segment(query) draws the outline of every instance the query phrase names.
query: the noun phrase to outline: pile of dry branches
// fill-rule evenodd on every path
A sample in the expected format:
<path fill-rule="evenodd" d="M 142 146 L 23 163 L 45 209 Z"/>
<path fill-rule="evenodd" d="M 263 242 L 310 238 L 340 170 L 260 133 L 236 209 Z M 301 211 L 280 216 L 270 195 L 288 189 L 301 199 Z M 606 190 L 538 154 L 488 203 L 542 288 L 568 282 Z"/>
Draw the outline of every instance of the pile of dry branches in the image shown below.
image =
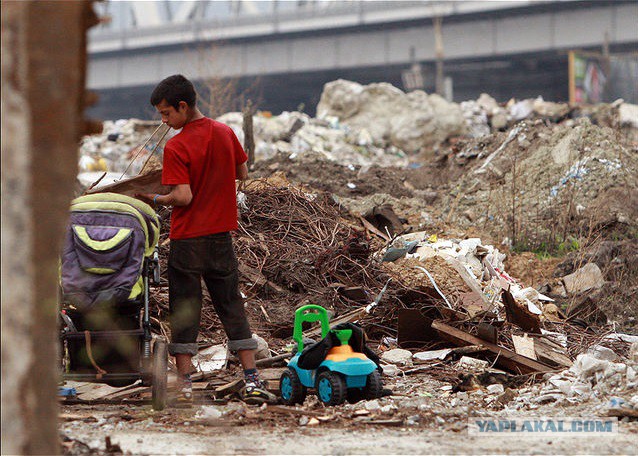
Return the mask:
<path fill-rule="evenodd" d="M 354 307 L 359 307 L 363 304 L 342 294 L 338 290 L 348 287 L 360 287 L 370 302 L 384 285 L 384 275 L 379 265 L 371 259 L 371 243 L 362 227 L 336 204 L 328 193 L 307 193 L 298 187 L 273 185 L 266 180 L 257 180 L 246 185 L 242 190 L 246 197 L 246 204 L 240 211 L 240 227 L 235 240 L 244 292 L 248 295 L 249 301 L 257 302 L 266 310 L 265 315 L 273 327 L 292 324 L 295 308 L 304 303 L 318 304 L 340 313 Z"/>

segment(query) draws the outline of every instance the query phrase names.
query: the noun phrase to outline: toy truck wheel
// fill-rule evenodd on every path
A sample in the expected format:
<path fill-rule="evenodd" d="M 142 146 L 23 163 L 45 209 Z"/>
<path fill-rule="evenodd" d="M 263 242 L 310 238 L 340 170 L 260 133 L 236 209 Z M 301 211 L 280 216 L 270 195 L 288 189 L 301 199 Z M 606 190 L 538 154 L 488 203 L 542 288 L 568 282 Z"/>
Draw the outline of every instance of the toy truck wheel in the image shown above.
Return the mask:
<path fill-rule="evenodd" d="M 345 401 L 347 393 L 346 383 L 342 376 L 335 372 L 327 371 L 323 371 L 317 376 L 316 387 L 319 399 L 326 405 L 332 406 L 333 405 L 339 405 Z"/>
<path fill-rule="evenodd" d="M 167 371 L 168 355 L 166 342 L 162 340 L 157 340 L 154 345 L 153 350 L 152 381 L 151 389 L 152 395 L 152 405 L 154 410 L 162 410 L 165 408 L 167 400 Z"/>
<path fill-rule="evenodd" d="M 283 402 L 287 405 L 302 404 L 307 396 L 307 389 L 301 382 L 296 371 L 292 369 L 287 369 L 282 374 L 280 378 L 280 395 Z"/>
<path fill-rule="evenodd" d="M 381 375 L 379 370 L 375 370 L 370 374 L 368 376 L 366 385 L 363 391 L 365 399 L 373 399 L 381 397 L 383 388 Z"/>
<path fill-rule="evenodd" d="M 364 399 L 364 394 L 362 389 L 360 388 L 351 388 L 347 390 L 347 401 L 352 404 L 359 402 Z"/>

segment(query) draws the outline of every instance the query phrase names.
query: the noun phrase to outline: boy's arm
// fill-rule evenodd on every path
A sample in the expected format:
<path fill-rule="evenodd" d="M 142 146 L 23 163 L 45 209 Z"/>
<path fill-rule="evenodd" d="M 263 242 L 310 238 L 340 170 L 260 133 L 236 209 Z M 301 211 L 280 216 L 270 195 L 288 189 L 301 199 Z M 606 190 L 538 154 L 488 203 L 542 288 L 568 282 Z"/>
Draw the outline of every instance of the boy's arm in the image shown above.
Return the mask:
<path fill-rule="evenodd" d="M 245 162 L 241 164 L 236 166 L 236 179 L 241 180 L 246 180 L 248 176 L 248 170 L 247 163 Z"/>
<path fill-rule="evenodd" d="M 189 184 L 179 184 L 172 187 L 171 191 L 167 195 L 152 194 L 148 193 L 138 194 L 137 196 L 146 201 L 156 205 L 158 204 L 168 206 L 187 206 L 192 201 L 192 192 Z"/>

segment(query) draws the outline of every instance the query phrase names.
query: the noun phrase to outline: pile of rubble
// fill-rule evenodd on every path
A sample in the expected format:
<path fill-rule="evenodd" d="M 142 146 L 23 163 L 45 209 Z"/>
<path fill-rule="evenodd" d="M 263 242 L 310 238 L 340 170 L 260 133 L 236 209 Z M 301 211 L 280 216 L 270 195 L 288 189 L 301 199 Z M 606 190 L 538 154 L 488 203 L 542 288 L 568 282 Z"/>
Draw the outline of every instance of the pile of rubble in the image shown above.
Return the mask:
<path fill-rule="evenodd" d="M 317 110 L 316 119 L 302 112 L 287 112 L 274 116 L 266 112 L 257 112 L 253 117 L 256 161 L 267 160 L 281 154 L 297 160 L 318 155 L 324 158 L 345 165 L 364 167 L 372 165 L 402 167 L 421 161 L 444 148 L 445 144 L 459 137 L 480 138 L 509 129 L 521 121 L 540 121 L 551 124 L 586 117 L 597 125 L 614 127 L 635 139 L 638 131 L 638 107 L 619 101 L 612 104 L 578 107 L 536 99 L 512 100 L 502 105 L 487 94 L 482 94 L 478 99 L 457 103 L 448 102 L 438 95 L 417 91 L 406 93 L 387 83 L 363 85 L 351 81 L 337 80 L 325 85 Z M 105 121 L 103 134 L 83 138 L 80 150 L 80 170 L 84 172 L 124 172 L 135 156 L 140 155 L 128 170 L 129 175 L 136 175 L 152 151 L 157 149 L 160 159 L 163 144 L 174 132 L 164 135 L 163 131 L 147 144 L 146 141 L 159 125 L 157 121 L 131 120 Z M 243 143 L 243 114 L 236 112 L 223 114 L 218 120 L 232 127 Z"/>
<path fill-rule="evenodd" d="M 248 312 L 254 328 L 276 334 L 291 334 L 295 308 L 309 302 L 325 306 L 334 314 L 346 313 L 355 304 L 366 301 L 383 286 L 383 270 L 370 262 L 371 241 L 366 238 L 364 230 L 355 216 L 341 210 L 328 194 L 293 186 L 283 178 L 276 176 L 270 179 L 250 181 L 243 186 L 240 199 L 239 231 L 235 234 L 235 244 L 240 266 L 240 278 Z M 217 342 L 220 333 L 216 315 L 211 307 L 203 316 L 203 336 Z M 161 214 L 163 222 L 159 253 L 164 265 L 167 258 L 170 209 L 164 209 Z M 167 289 L 160 288 L 152 297 L 152 301 L 157 307 L 157 315 L 161 320 L 168 308 Z M 210 298 L 205 294 L 205 303 Z M 207 328 L 215 329 L 208 333 Z"/>
<path fill-rule="evenodd" d="M 542 403 L 551 402 L 575 404 L 590 401 L 596 401 L 614 409 L 626 408 L 634 411 L 635 416 L 638 416 L 638 354 L 638 336 L 630 336 L 624 335 L 625 339 L 635 341 L 627 358 L 621 358 L 613 351 L 608 348 L 599 345 L 591 347 L 587 352 L 578 355 L 573 365 L 569 368 L 558 373 L 545 375 L 545 383 L 537 385 L 528 393 L 524 392 L 519 397 L 517 404 Z"/>
<path fill-rule="evenodd" d="M 461 109 L 457 104 L 450 103 L 438 95 L 434 94 L 429 95 L 422 91 L 406 93 L 388 83 L 377 83 L 364 86 L 354 82 L 343 80 L 339 80 L 326 84 L 317 108 L 317 117 L 321 119 L 335 119 L 362 134 L 369 136 L 374 144 L 396 147 L 412 155 L 424 149 L 435 149 L 449 137 L 464 134 L 466 130 Z"/>

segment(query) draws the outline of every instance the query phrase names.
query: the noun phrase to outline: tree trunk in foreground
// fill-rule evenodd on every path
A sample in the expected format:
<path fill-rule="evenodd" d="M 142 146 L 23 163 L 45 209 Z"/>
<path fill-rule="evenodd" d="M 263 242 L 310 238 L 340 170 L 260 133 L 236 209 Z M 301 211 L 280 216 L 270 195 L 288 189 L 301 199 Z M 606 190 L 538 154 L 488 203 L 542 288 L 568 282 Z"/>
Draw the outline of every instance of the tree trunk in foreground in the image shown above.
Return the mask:
<path fill-rule="evenodd" d="M 90 1 L 3 1 L 1 12 L 2 28 L 1 37 L 2 91 L 1 218 L 1 270 L 2 348 L 1 441 L 3 454 L 57 454 L 60 450 L 57 423 L 58 341 L 56 325 L 58 286 L 58 256 L 77 174 L 78 141 L 85 128 L 83 117 L 86 57 L 86 29 L 96 22 Z"/>

